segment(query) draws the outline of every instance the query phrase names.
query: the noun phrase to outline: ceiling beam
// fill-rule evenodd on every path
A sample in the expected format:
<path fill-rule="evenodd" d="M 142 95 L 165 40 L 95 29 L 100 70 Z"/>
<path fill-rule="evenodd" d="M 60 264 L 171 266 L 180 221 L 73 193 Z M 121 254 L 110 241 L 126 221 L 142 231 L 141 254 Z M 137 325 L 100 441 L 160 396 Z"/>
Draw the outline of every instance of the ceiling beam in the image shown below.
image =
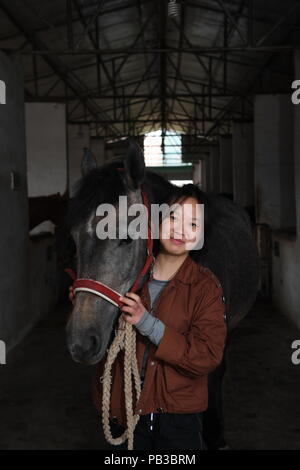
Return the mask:
<path fill-rule="evenodd" d="M 103 114 L 101 107 L 89 99 L 83 98 L 81 97 L 81 93 L 87 91 L 87 88 L 81 82 L 75 74 L 70 72 L 64 63 L 59 60 L 59 58 L 46 55 L 41 55 L 48 65 L 74 94 L 78 95 L 79 99 L 88 110 L 92 116 L 96 117 Z M 0 0 L 0 7 L 15 27 L 20 30 L 32 46 L 39 49 L 48 50 L 47 46 L 36 34 L 31 20 L 30 11 L 27 9 L 23 11 L 16 6 L 14 0 Z M 118 131 L 112 126 L 110 130 L 118 135 Z"/>
<path fill-rule="evenodd" d="M 205 46 L 201 47 L 191 44 L 191 47 L 184 47 L 180 49 L 177 47 L 167 47 L 163 48 L 157 47 L 141 47 L 132 49 L 126 48 L 111 48 L 107 49 L 103 48 L 91 49 L 83 49 L 77 50 L 62 48 L 59 49 L 35 48 L 31 50 L 20 50 L 17 48 L 2 48 L 2 50 L 12 53 L 18 53 L 21 55 L 55 55 L 59 56 L 70 55 L 83 55 L 87 56 L 94 55 L 126 55 L 161 54 L 175 54 L 173 53 L 200 54 L 205 53 L 218 54 L 226 52 L 231 53 L 239 52 L 250 53 L 283 52 L 288 52 L 297 47 L 297 43 L 292 43 L 290 44 L 279 44 L 260 46 L 230 46 L 226 47 L 220 46 Z"/>

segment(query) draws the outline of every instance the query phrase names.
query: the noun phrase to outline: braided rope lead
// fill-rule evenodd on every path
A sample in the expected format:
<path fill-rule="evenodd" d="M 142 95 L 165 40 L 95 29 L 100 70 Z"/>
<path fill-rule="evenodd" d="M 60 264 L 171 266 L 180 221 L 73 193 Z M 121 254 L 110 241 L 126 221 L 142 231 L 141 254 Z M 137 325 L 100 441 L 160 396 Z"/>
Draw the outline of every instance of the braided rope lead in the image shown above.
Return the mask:
<path fill-rule="evenodd" d="M 128 439 L 128 450 L 133 450 L 133 442 L 134 430 L 141 416 L 133 414 L 133 390 L 132 377 L 133 379 L 136 392 L 137 402 L 141 393 L 141 386 L 136 354 L 136 332 L 132 325 L 120 318 L 117 333 L 108 351 L 107 357 L 102 378 L 103 393 L 102 396 L 102 418 L 104 435 L 106 440 L 112 445 L 119 445 L 123 443 Z M 111 394 L 111 384 L 112 380 L 111 373 L 112 366 L 119 352 L 124 349 L 124 379 L 125 403 L 127 423 L 127 428 L 121 436 L 117 438 L 113 438 L 110 428 L 109 418 Z"/>

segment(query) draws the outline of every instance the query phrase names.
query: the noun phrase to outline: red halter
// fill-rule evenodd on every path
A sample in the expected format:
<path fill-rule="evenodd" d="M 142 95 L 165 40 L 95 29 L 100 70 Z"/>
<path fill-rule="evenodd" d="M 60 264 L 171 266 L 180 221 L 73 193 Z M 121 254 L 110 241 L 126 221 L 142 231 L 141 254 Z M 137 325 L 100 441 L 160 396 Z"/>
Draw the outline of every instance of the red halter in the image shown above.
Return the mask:
<path fill-rule="evenodd" d="M 66 271 L 74 281 L 73 286 L 74 294 L 80 291 L 90 292 L 101 297 L 120 308 L 125 304 L 119 300 L 120 294 L 101 282 L 90 279 L 77 278 L 76 272 L 68 268 L 64 271 Z M 134 292 L 137 290 L 140 280 L 148 271 L 151 265 L 154 261 L 153 250 L 153 242 L 151 230 L 151 222 L 148 195 L 142 190 L 141 192 L 143 203 L 146 207 L 148 215 L 148 226 L 147 249 L 147 257 L 144 265 L 129 291 L 130 292 Z"/>

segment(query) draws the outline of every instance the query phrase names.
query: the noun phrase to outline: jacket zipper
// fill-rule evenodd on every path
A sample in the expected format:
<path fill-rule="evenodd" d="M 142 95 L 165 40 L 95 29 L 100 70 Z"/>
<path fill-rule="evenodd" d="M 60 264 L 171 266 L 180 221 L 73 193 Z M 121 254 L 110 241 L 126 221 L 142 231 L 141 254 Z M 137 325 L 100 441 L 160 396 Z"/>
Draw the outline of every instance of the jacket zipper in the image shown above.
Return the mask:
<path fill-rule="evenodd" d="M 150 431 L 154 430 L 153 429 L 153 425 L 154 421 L 153 417 L 154 415 L 155 414 L 151 413 L 150 418 Z"/>

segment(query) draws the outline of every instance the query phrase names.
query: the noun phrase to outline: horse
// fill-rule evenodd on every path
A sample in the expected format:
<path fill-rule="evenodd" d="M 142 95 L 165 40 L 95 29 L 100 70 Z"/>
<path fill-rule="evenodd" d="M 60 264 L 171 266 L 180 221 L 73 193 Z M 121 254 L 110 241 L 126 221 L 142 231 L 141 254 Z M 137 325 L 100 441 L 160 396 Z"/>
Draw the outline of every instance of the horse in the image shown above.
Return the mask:
<path fill-rule="evenodd" d="M 77 184 L 75 195 L 70 202 L 68 217 L 68 225 L 76 247 L 77 277 L 99 281 L 123 295 L 129 290 L 137 277 L 147 257 L 146 240 L 141 238 L 133 239 L 129 237 L 122 239 L 99 239 L 96 235 L 97 216 L 96 209 L 102 203 L 113 204 L 118 214 L 119 196 L 127 196 L 127 205 L 142 203 L 142 190 L 147 193 L 149 204 L 163 204 L 174 190 L 174 186 L 162 177 L 146 169 L 142 150 L 132 143 L 125 157 L 109 161 L 99 167 L 91 153 L 82 166 L 82 177 Z M 259 283 L 259 268 L 258 255 L 249 217 L 245 210 L 229 199 L 214 193 L 201 192 L 204 204 L 204 244 L 202 249 L 190 253 L 197 263 L 208 267 L 218 277 L 223 289 L 228 331 L 232 330 L 250 310 L 255 301 Z M 96 364 L 102 360 L 112 339 L 119 312 L 117 306 L 96 295 L 81 291 L 76 294 L 76 301 L 66 327 L 68 349 L 73 359 L 78 362 L 91 365 Z M 207 414 L 208 420 L 204 427 L 210 430 L 218 426 L 218 432 L 222 434 L 221 388 L 225 364 L 221 364 L 209 377 L 209 404 Z M 141 278 L 140 288 L 147 279 L 146 275 Z M 207 441 L 214 440 L 207 437 Z"/>
<path fill-rule="evenodd" d="M 46 220 L 50 220 L 56 226 L 62 226 L 64 222 L 68 205 L 69 198 L 66 190 L 64 194 L 57 193 L 48 196 L 28 197 L 29 217 L 29 230 L 31 230 Z"/>

